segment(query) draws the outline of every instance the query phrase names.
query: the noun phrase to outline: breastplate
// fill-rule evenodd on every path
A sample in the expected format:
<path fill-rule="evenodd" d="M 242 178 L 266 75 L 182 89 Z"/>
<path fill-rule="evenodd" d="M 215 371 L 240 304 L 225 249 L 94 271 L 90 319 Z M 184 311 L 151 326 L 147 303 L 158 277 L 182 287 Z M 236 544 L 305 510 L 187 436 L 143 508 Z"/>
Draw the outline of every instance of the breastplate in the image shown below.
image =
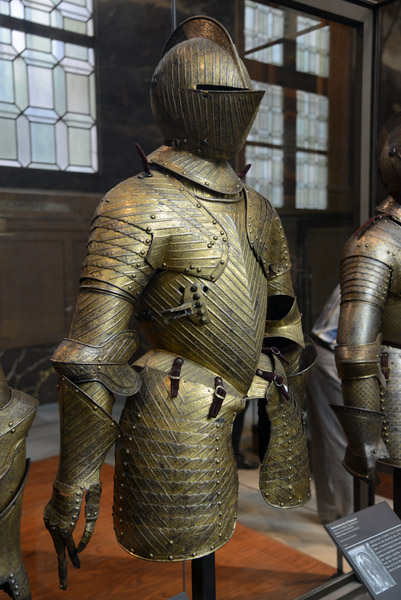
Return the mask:
<path fill-rule="evenodd" d="M 262 346 L 267 305 L 267 283 L 263 271 L 247 240 L 245 200 L 242 196 L 236 201 L 221 201 L 197 197 L 197 201 L 210 211 L 224 228 L 228 246 L 227 265 L 216 281 L 203 279 L 191 273 L 179 273 L 162 270 L 156 273 L 142 295 L 139 313 L 148 316 L 149 320 L 140 320 L 140 327 L 152 347 L 163 349 L 192 360 L 218 373 L 232 384 L 241 394 L 245 394 L 252 381 Z M 186 300 L 199 306 L 196 314 L 188 315 L 183 307 L 183 314 L 173 314 L 168 311 L 185 305 Z M 185 253 L 191 246 L 190 231 L 185 242 Z"/>

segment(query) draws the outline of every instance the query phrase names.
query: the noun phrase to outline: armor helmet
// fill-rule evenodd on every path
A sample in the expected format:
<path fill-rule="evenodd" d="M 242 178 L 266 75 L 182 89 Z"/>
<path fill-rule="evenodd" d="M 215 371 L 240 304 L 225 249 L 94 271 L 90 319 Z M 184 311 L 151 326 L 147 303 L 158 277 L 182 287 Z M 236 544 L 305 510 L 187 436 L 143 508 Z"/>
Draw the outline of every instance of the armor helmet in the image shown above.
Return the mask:
<path fill-rule="evenodd" d="M 385 124 L 380 133 L 376 149 L 377 160 L 379 168 L 383 181 L 389 192 L 399 202 L 401 198 L 401 111 L 391 117 Z"/>
<path fill-rule="evenodd" d="M 154 73 L 151 83 L 151 104 L 154 115 L 165 138 L 165 144 L 195 153 L 204 158 L 216 161 L 226 160 L 240 150 L 245 141 L 255 117 L 264 92 L 252 90 L 251 80 L 228 33 L 223 26 L 213 19 L 206 17 L 192 17 L 180 24 L 172 34 L 165 45 L 162 57 Z"/>

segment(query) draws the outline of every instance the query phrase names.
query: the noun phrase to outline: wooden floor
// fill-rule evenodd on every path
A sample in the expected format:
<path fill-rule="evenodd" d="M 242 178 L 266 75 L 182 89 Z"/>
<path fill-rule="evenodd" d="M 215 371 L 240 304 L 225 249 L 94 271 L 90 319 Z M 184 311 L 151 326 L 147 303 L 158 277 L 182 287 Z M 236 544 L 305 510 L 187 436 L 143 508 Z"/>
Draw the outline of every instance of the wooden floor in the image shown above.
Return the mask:
<path fill-rule="evenodd" d="M 52 458 L 32 464 L 24 496 L 24 513 L 22 519 L 22 545 L 25 564 L 30 578 L 33 600 L 165 600 L 182 592 L 182 564 L 157 564 L 133 558 L 122 550 L 115 540 L 112 522 L 112 504 L 113 468 L 105 466 L 103 472 L 103 494 L 100 513 L 95 532 L 90 544 L 81 556 L 81 570 L 69 569 L 68 590 L 63 591 L 59 588 L 57 576 L 56 558 L 49 534 L 44 527 L 42 519 L 43 508 L 50 496 L 52 483 L 58 459 Z M 216 555 L 217 600 L 292 600 L 328 580 L 334 571 L 328 566 L 242 525 L 238 524 L 233 538 Z M 187 592 L 190 599 L 190 567 L 188 563 L 187 568 Z"/>

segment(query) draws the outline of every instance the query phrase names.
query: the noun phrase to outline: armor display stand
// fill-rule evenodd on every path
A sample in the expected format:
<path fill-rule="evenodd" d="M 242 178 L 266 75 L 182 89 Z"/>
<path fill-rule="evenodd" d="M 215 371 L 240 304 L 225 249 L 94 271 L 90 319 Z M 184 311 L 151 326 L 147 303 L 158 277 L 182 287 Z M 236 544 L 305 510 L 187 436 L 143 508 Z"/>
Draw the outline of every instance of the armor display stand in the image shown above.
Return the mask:
<path fill-rule="evenodd" d="M 393 509 L 396 514 L 401 518 L 401 469 L 398 467 L 393 467 Z"/>
<path fill-rule="evenodd" d="M 197 559 L 192 560 L 192 600 L 216 600 L 215 564 L 215 552 Z"/>
<path fill-rule="evenodd" d="M 341 553 L 337 548 L 337 570 L 340 574 L 335 576 L 327 583 L 296 599 L 297 600 L 345 600 L 349 599 L 356 600 L 369 600 L 370 596 L 363 585 L 359 581 L 353 571 L 343 574 L 343 558 Z M 375 493 L 373 484 L 367 484 L 354 476 L 354 512 L 357 512 L 374 504 Z M 397 483 L 401 491 L 401 470 L 398 469 L 399 473 Z M 396 484 L 394 475 L 394 498 Z"/>

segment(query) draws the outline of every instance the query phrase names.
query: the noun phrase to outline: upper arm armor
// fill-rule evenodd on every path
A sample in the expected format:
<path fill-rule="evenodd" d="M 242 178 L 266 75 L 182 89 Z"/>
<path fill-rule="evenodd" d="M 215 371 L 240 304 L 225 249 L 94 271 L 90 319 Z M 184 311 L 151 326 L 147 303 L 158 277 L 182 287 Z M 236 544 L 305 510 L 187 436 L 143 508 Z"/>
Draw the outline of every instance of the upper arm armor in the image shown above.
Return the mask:
<path fill-rule="evenodd" d="M 268 200 L 251 188 L 245 187 L 247 196 L 247 228 L 248 240 L 266 275 L 269 279 L 289 271 L 291 266 L 287 241 L 281 222 L 277 212 Z"/>
<path fill-rule="evenodd" d="M 382 309 L 389 291 L 396 293 L 401 292 L 401 279 L 398 266 L 399 261 L 397 245 L 401 243 L 401 235 L 394 235 L 400 233 L 400 226 L 385 220 L 372 225 L 361 235 L 354 234 L 345 246 L 342 259 L 340 275 L 341 285 L 341 303 L 353 300 L 372 303 Z"/>

